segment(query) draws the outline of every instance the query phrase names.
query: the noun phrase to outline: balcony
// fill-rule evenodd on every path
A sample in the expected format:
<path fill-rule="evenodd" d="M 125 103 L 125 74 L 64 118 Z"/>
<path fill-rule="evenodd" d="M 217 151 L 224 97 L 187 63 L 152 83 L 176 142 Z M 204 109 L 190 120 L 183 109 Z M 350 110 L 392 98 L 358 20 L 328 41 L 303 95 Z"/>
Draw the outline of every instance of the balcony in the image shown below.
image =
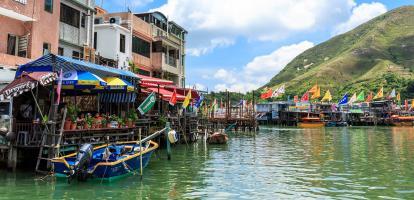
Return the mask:
<path fill-rule="evenodd" d="M 60 30 L 59 31 L 59 39 L 73 44 L 80 45 L 83 45 L 81 44 L 80 44 L 79 35 L 79 28 L 60 22 L 59 25 Z"/>
<path fill-rule="evenodd" d="M 137 67 L 141 67 L 148 68 L 148 70 L 151 66 L 151 59 L 149 58 L 136 53 L 132 53 L 132 59 L 135 65 L 139 66 Z"/>
<path fill-rule="evenodd" d="M 176 75 L 179 75 L 179 70 L 177 67 L 177 60 L 172 57 L 167 57 L 165 53 L 152 53 L 152 64 L 155 69 L 161 69 L 164 71 L 166 71 Z"/>

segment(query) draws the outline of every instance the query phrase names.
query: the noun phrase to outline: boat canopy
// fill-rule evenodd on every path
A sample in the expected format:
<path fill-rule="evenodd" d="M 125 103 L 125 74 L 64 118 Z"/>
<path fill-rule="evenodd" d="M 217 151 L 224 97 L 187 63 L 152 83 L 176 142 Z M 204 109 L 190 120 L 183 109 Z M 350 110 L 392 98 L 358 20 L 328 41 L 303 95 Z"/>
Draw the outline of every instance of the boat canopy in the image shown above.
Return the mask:
<path fill-rule="evenodd" d="M 90 72 L 99 76 L 100 77 L 124 77 L 133 80 L 138 80 L 139 78 L 137 75 L 129 71 L 112 68 L 100 65 L 79 60 L 67 57 L 51 54 L 47 54 L 31 62 L 25 64 L 18 67 L 15 77 L 19 77 L 23 72 L 51 72 L 53 68 L 53 58 L 55 58 L 55 66 L 54 71 L 58 72 L 62 69 L 63 72 L 75 70 L 80 71 L 85 71 Z"/>

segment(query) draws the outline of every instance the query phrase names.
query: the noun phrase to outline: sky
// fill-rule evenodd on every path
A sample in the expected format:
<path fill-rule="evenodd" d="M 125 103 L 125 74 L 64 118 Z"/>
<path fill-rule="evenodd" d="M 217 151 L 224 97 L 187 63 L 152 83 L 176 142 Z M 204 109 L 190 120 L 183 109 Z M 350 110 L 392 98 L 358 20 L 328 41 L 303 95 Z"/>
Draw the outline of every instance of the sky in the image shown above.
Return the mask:
<path fill-rule="evenodd" d="M 256 89 L 265 84 L 299 54 L 308 49 L 336 35 L 344 33 L 369 20 L 388 11 L 401 6 L 414 4 L 414 0 L 287 0 L 148 0 L 96 0 L 96 4 L 111 12 L 120 12 L 129 9 L 133 12 L 161 11 L 171 20 L 179 24 L 189 32 L 186 41 L 186 85 L 202 90 L 213 91 L 222 91 L 226 90 L 242 93 Z"/>

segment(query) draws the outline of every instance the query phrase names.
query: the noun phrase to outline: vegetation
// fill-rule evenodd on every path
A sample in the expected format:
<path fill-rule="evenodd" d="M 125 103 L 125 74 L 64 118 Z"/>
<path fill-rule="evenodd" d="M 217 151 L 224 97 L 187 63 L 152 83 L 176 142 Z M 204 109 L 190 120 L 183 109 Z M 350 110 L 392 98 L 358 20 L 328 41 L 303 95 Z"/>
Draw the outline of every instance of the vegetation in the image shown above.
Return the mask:
<path fill-rule="evenodd" d="M 316 83 L 321 87 L 321 95 L 329 89 L 336 100 L 346 93 L 351 93 L 363 91 L 367 93 L 371 91 L 375 92 L 383 85 L 385 94 L 394 88 L 401 92 L 402 98 L 406 97 L 411 98 L 414 96 L 414 73 L 414 6 L 407 6 L 393 10 L 374 19 L 344 34 L 336 36 L 331 39 L 308 50 L 299 55 L 286 66 L 281 72 L 271 79 L 271 81 L 257 91 L 257 96 L 264 87 L 277 87 L 286 83 L 286 94 L 281 98 L 286 99 L 289 95 L 292 99 L 294 95 L 301 95 Z"/>

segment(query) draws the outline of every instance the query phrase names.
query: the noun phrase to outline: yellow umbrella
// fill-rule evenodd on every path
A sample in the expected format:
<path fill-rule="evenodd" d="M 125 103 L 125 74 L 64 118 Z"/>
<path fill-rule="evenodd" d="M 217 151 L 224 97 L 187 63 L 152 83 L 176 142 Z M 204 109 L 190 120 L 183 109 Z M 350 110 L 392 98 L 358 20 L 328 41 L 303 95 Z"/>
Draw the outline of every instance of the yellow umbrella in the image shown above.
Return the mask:
<path fill-rule="evenodd" d="M 134 87 L 131 83 L 125 80 L 115 77 L 106 77 L 104 79 L 107 84 L 106 88 L 110 89 L 111 90 L 115 90 L 126 89 L 128 91 L 134 91 L 135 88 Z M 103 89 L 98 87 L 97 87 L 97 89 Z"/>

